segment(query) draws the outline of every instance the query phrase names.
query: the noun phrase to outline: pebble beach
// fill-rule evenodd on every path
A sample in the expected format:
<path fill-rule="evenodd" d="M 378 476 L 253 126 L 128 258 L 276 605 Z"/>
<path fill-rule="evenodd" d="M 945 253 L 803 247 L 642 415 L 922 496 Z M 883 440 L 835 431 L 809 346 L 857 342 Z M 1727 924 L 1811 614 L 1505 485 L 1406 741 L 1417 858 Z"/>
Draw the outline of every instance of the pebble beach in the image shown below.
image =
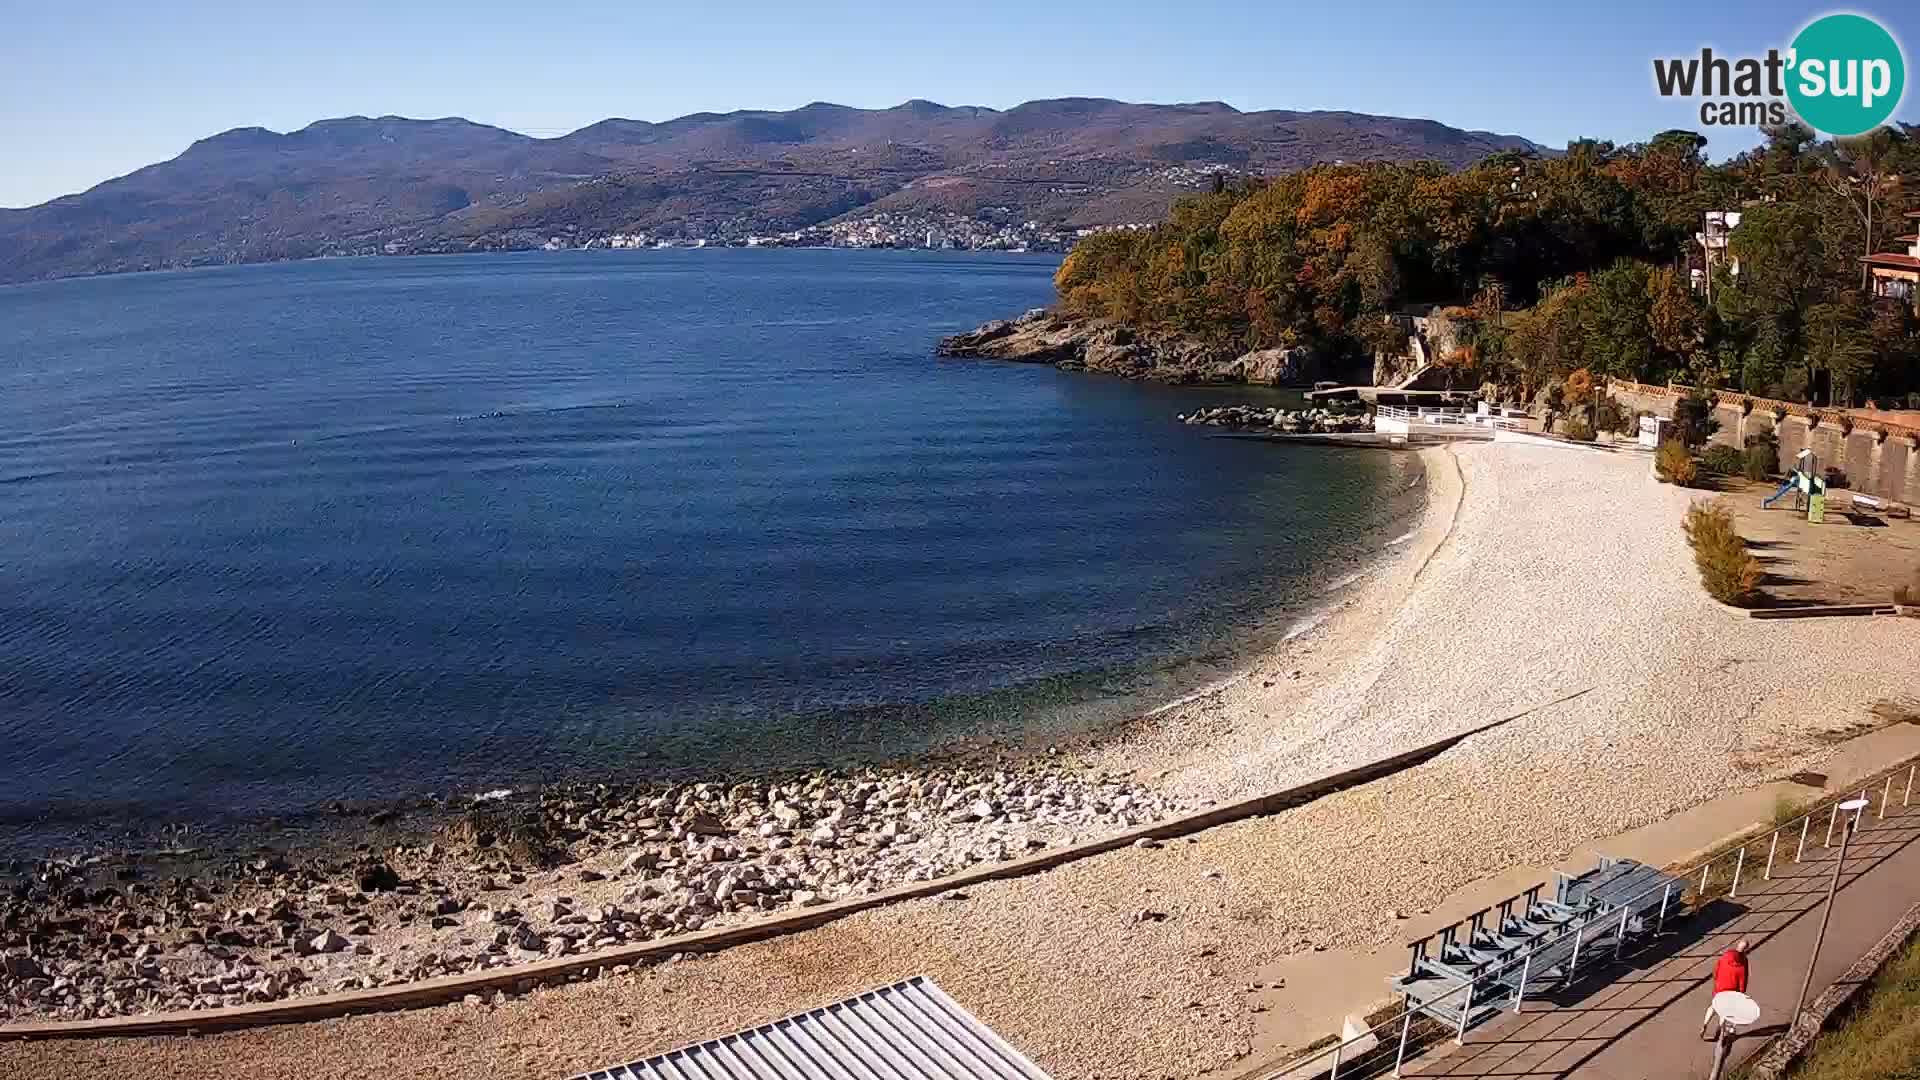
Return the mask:
<path fill-rule="evenodd" d="M 12 947 L 0 1004 L 14 1020 L 209 1007 L 503 964 L 746 919 L 1086 839 L 1301 782 L 1504 720 L 1429 762 L 1278 814 L 1235 822 L 1159 846 L 1125 848 L 1034 875 L 878 909 L 786 937 L 571 983 L 419 1010 L 201 1037 L 0 1044 L 0 1075 L 81 1075 L 562 1076 L 760 1023 L 916 974 L 928 975 L 1056 1077 L 1175 1077 L 1231 1068 L 1251 1054 L 1260 996 L 1256 972 L 1302 951 L 1377 947 L 1393 939 L 1398 918 L 1511 866 L 1548 861 L 1722 793 L 1815 766 L 1836 737 L 1874 722 L 1874 706 L 1920 701 L 1912 622 L 1885 618 L 1758 622 L 1712 601 L 1699 589 L 1678 524 L 1691 493 L 1653 483 L 1643 454 L 1524 445 L 1474 444 L 1423 451 L 1431 496 L 1425 519 L 1369 570 L 1334 592 L 1320 624 L 1258 656 L 1239 676 L 1136 721 L 1092 748 L 1025 765 L 852 773 L 783 785 L 576 794 L 538 807 L 522 841 L 566 848 L 554 866 L 516 842 L 511 820 L 479 853 L 450 858 L 453 834 L 402 850 L 352 853 L 327 866 L 265 866 L 204 897 L 189 892 L 135 903 L 80 895 L 68 929 L 39 927 L 33 952 Z M 8 941 L 26 936 L 19 907 L 8 914 Z"/>

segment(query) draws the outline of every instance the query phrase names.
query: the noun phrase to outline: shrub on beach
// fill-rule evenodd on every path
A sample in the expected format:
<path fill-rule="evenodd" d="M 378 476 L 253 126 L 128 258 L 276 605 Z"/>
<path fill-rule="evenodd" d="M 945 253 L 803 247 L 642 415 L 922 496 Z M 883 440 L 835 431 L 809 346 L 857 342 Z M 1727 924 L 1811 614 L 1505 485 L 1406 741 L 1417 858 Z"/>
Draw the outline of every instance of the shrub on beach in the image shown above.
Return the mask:
<path fill-rule="evenodd" d="M 1759 584 L 1762 574 L 1761 565 L 1748 551 L 1744 540 L 1735 532 L 1731 512 L 1724 506 L 1701 499 L 1690 507 L 1683 522 L 1683 529 L 1690 545 L 1706 591 L 1718 601 L 1737 606 L 1752 606 L 1759 598 Z"/>
<path fill-rule="evenodd" d="M 1742 450 L 1732 446 L 1717 443 L 1709 446 L 1702 455 L 1701 464 L 1707 472 L 1724 476 L 1744 475 L 1746 467 L 1747 454 Z"/>
<path fill-rule="evenodd" d="M 1679 399 L 1674 406 L 1674 428 L 1677 436 L 1688 448 L 1706 443 L 1720 428 L 1720 422 L 1714 414 L 1714 400 L 1703 390 L 1697 390 Z"/>
<path fill-rule="evenodd" d="M 1602 396 L 1595 407 L 1594 425 L 1598 430 L 1610 432 L 1619 435 L 1632 435 L 1637 429 L 1637 424 L 1632 414 L 1621 406 L 1617 399 L 1611 396 Z"/>
<path fill-rule="evenodd" d="M 1660 480 L 1680 486 L 1693 486 L 1698 477 L 1698 469 L 1686 446 L 1678 440 L 1671 440 L 1662 444 L 1656 452 L 1655 471 Z"/>
<path fill-rule="evenodd" d="M 1778 456 L 1778 439 L 1770 432 L 1764 432 L 1748 437 L 1744 455 L 1744 476 L 1750 480 L 1760 481 L 1770 478 L 1777 468 Z"/>
<path fill-rule="evenodd" d="M 1564 434 L 1570 440 L 1590 443 L 1596 441 L 1596 433 L 1594 427 L 1583 417 L 1576 415 L 1567 419 L 1564 428 Z"/>

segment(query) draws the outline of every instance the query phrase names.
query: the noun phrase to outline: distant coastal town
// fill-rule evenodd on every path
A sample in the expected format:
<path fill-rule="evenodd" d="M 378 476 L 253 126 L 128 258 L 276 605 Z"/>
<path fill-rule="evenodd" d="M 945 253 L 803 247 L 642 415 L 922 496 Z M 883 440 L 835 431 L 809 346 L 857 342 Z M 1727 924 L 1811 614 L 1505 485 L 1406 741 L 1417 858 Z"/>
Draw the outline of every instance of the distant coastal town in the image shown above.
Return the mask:
<path fill-rule="evenodd" d="M 843 217 L 795 229 L 771 229 L 749 216 L 723 222 L 682 221 L 651 229 L 605 232 L 574 224 L 559 227 L 546 236 L 517 234 L 507 238 L 509 246 L 555 250 L 700 248 L 707 247 L 811 247 L 1029 252 L 1065 252 L 1086 237 L 1109 232 L 1151 229 L 1153 220 L 1074 226 L 1040 220 L 1017 206 L 995 205 L 965 213 L 922 210 L 880 210 Z M 1237 170 L 1220 167 L 1171 166 L 1157 169 L 1135 180 L 1177 194 L 1197 193 L 1216 181 L 1244 182 L 1245 176 Z M 1090 190 L 1082 185 L 1061 193 L 1088 194 Z M 409 253 L 401 242 L 391 253 Z"/>
<path fill-rule="evenodd" d="M 880 213 L 855 220 L 837 221 L 798 229 L 766 233 L 720 229 L 707 233 L 634 231 L 595 235 L 569 225 L 536 245 L 542 250 L 647 249 L 724 247 L 807 247 L 1035 252 L 1065 252 L 1086 237 L 1106 232 L 1151 228 L 1151 223 L 1130 223 L 1070 229 L 1033 220 L 1019 220 L 1010 208 L 990 208 L 979 216 L 898 212 Z M 400 245 L 390 243 L 388 254 L 405 254 Z"/>
<path fill-rule="evenodd" d="M 724 246 L 759 247 L 836 247 L 841 248 L 1012 251 L 1065 251 L 1081 238 L 1112 229 L 1148 228 L 1143 224 L 1067 229 L 1032 220 L 1016 220 L 1011 209 L 996 208 L 979 218 L 954 214 L 882 213 L 856 220 L 841 221 L 774 233 L 681 237 L 660 236 L 645 231 L 583 238 L 555 235 L 542 246 L 549 250 L 606 248 L 615 249 Z"/>

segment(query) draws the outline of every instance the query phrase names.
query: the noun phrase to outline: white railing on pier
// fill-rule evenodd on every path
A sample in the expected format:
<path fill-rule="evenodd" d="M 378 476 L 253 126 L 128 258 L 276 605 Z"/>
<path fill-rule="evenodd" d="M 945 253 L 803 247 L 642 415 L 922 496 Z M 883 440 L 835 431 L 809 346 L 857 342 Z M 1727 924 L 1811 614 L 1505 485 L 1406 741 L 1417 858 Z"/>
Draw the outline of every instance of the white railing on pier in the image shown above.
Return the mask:
<path fill-rule="evenodd" d="M 1404 435 L 1409 434 L 1474 435 L 1488 428 L 1478 421 L 1487 419 L 1458 408 L 1409 408 L 1387 405 L 1376 406 L 1374 418 L 1375 432 Z"/>

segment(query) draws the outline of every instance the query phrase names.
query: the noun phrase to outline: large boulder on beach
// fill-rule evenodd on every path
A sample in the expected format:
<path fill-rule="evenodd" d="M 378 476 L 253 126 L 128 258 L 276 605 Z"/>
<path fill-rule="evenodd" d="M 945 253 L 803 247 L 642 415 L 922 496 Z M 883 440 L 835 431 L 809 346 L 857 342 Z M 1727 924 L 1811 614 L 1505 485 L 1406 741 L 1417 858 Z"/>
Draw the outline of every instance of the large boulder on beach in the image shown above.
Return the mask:
<path fill-rule="evenodd" d="M 360 861 L 355 868 L 355 877 L 358 888 L 363 892 L 383 892 L 396 890 L 401 883 L 399 876 L 388 863 L 375 857 Z"/>
<path fill-rule="evenodd" d="M 21 980 L 44 978 L 46 974 L 31 956 L 9 953 L 0 959 L 0 967 L 8 977 Z"/>
<path fill-rule="evenodd" d="M 329 954 L 341 952 L 349 948 L 351 943 L 345 938 L 331 929 L 326 929 L 306 941 L 304 949 L 296 946 L 296 952 L 307 954 Z"/>

